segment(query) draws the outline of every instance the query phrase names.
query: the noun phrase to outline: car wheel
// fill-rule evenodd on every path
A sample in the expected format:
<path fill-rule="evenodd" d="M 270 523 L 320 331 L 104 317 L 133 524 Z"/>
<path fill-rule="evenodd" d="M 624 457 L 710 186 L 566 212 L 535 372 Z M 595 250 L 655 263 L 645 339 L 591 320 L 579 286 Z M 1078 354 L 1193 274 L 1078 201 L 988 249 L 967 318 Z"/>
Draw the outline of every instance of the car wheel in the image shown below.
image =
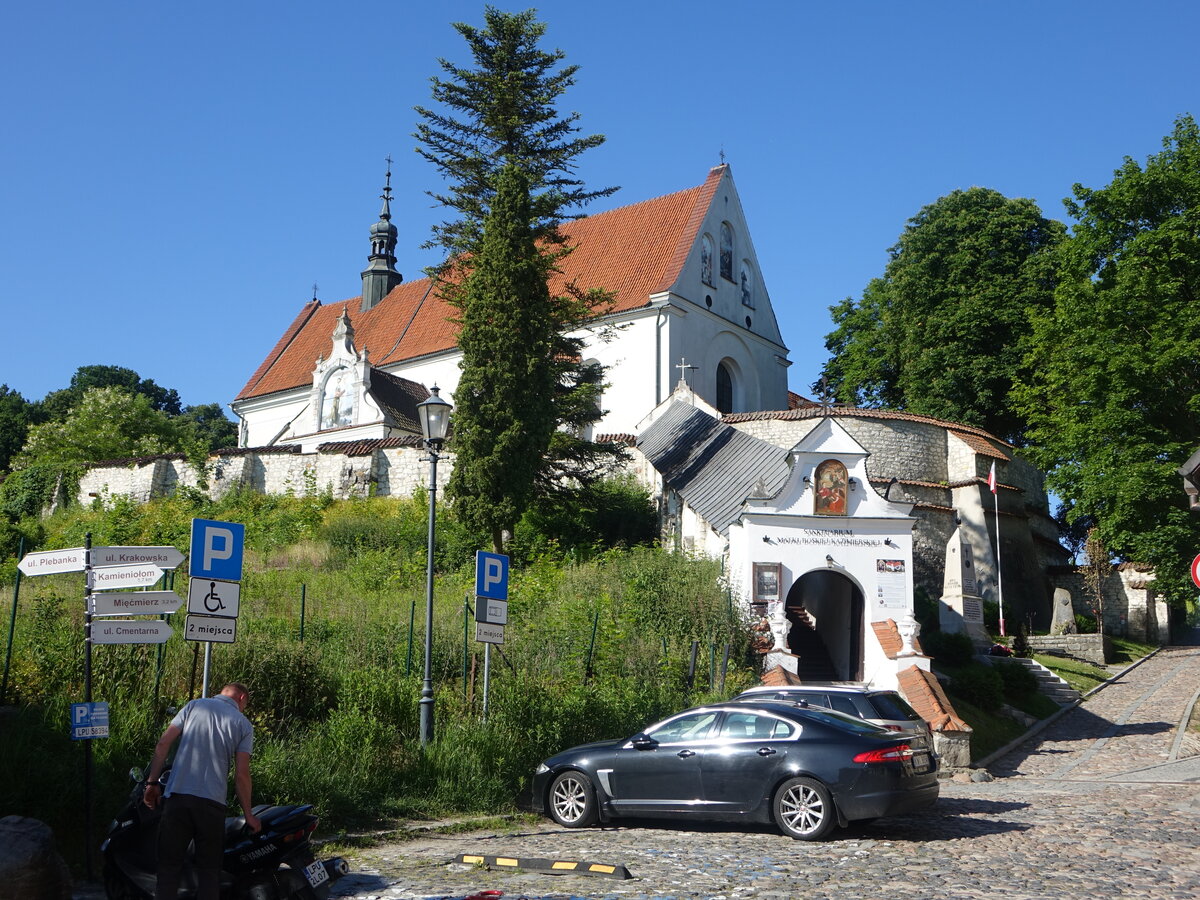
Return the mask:
<path fill-rule="evenodd" d="M 794 839 L 810 841 L 820 840 L 830 832 L 836 823 L 836 813 L 831 796 L 825 786 L 819 782 L 805 777 L 795 777 L 783 783 L 776 793 L 773 804 L 774 819 L 784 834 Z"/>
<path fill-rule="evenodd" d="M 560 825 L 570 828 L 584 827 L 593 824 L 597 818 L 597 803 L 593 786 L 589 778 L 579 771 L 570 770 L 560 774 L 554 778 L 550 786 L 548 808 L 553 819 Z"/>

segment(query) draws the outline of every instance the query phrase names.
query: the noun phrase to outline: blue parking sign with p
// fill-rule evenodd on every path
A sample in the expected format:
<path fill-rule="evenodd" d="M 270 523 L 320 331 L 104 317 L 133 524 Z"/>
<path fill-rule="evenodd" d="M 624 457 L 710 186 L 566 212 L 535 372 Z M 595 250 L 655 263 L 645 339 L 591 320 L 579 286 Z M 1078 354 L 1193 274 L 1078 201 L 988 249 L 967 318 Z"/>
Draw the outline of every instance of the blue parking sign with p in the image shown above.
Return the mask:
<path fill-rule="evenodd" d="M 502 554 L 491 553 L 484 551 L 477 551 L 476 558 L 476 596 L 496 600 L 508 600 L 508 579 L 509 557 Z"/>
<path fill-rule="evenodd" d="M 225 581 L 241 581 L 242 575 L 245 525 L 237 523 L 197 519 L 192 520 L 189 568 L 189 576 L 199 578 L 207 578 Z"/>

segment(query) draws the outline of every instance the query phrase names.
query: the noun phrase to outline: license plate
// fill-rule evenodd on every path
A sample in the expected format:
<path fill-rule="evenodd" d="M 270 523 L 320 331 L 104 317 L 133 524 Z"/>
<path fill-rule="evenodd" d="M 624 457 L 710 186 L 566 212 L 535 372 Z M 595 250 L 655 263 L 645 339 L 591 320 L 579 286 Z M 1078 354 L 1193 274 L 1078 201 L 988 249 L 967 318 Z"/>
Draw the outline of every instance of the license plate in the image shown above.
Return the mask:
<path fill-rule="evenodd" d="M 315 860 L 303 868 L 305 876 L 311 886 L 315 888 L 328 881 L 329 877 L 328 873 L 323 864 L 320 860 Z"/>
<path fill-rule="evenodd" d="M 918 753 L 913 755 L 912 760 L 912 765 L 915 772 L 920 773 L 928 771 L 930 767 L 930 756 L 926 753 Z"/>

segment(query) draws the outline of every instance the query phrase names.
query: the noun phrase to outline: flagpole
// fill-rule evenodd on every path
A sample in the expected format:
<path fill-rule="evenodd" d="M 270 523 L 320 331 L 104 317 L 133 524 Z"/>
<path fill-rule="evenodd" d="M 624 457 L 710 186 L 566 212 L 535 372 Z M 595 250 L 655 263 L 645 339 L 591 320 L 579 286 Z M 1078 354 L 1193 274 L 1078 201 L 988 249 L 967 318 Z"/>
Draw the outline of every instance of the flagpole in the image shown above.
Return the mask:
<path fill-rule="evenodd" d="M 1000 551 L 1000 520 L 998 506 L 998 493 L 995 472 L 995 463 L 993 462 L 991 468 L 989 480 L 989 485 L 994 497 L 996 545 L 996 566 L 999 613 L 999 630 L 1002 637 L 1006 635 L 1003 605 L 1002 577 Z"/>

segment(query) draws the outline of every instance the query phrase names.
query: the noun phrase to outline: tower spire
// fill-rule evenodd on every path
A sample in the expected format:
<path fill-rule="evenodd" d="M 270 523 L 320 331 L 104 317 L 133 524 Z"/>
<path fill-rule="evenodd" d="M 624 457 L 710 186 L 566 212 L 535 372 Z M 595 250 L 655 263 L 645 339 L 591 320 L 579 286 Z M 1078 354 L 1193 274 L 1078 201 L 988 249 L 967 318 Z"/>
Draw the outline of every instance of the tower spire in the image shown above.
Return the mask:
<path fill-rule="evenodd" d="M 360 311 L 367 311 L 380 302 L 394 287 L 402 282 L 402 276 L 396 269 L 395 249 L 397 241 L 397 229 L 391 222 L 390 202 L 391 198 L 390 180 L 392 159 L 390 155 L 386 157 L 387 167 L 379 221 L 370 228 L 371 253 L 368 258 L 368 266 L 362 273 L 363 290 Z"/>

